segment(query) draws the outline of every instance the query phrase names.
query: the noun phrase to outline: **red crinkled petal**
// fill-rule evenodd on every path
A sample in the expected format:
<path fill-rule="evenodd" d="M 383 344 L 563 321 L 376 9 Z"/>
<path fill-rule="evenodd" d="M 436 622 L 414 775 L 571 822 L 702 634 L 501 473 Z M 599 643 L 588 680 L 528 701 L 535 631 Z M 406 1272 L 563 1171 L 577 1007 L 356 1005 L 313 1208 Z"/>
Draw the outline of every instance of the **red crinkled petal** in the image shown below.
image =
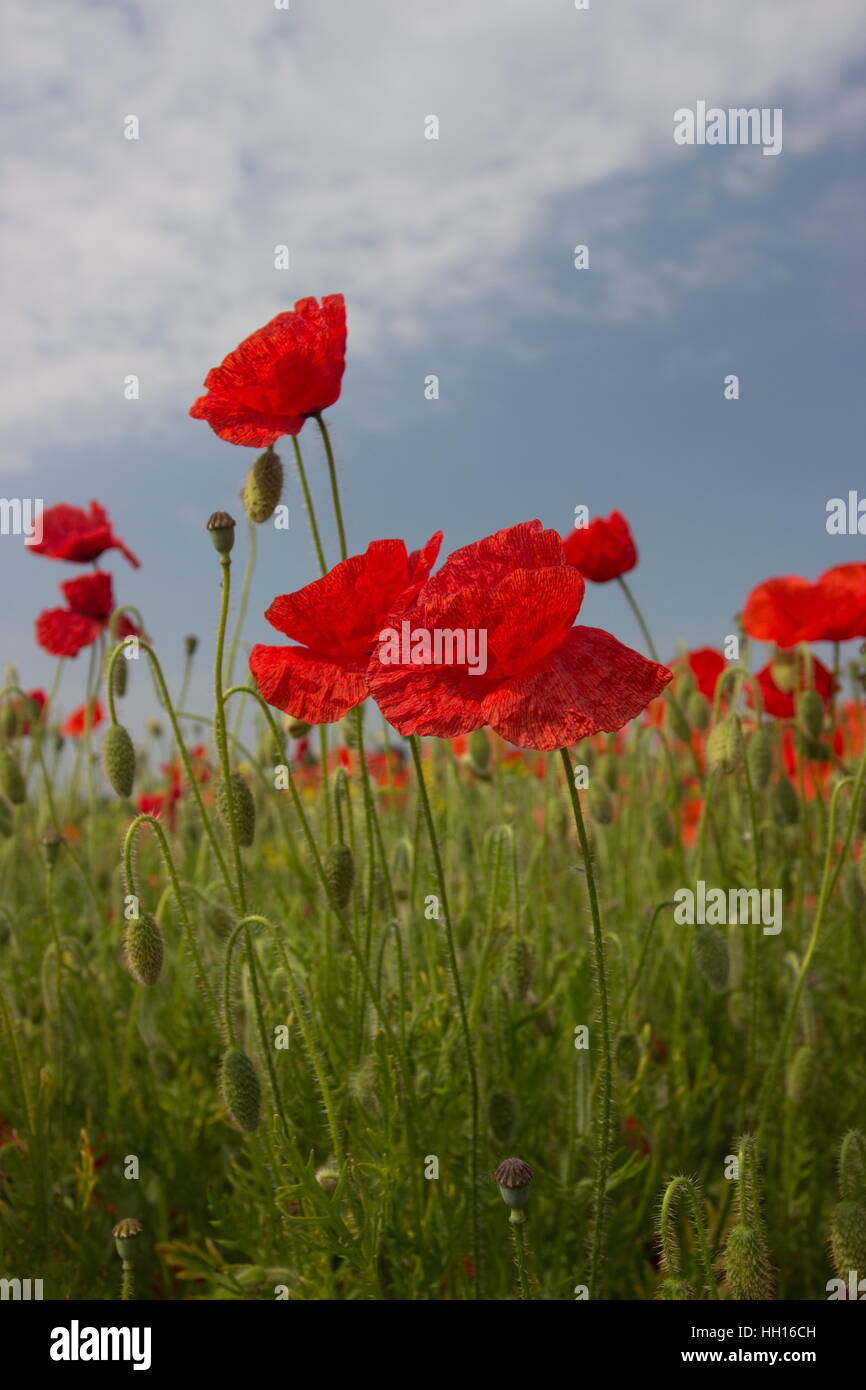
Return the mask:
<path fill-rule="evenodd" d="M 810 640 L 844 641 L 866 636 L 866 564 L 852 563 L 834 567 L 822 574 L 816 584 L 817 595 L 815 616 L 810 624 Z"/>
<path fill-rule="evenodd" d="M 407 601 L 414 597 L 427 580 L 438 556 L 443 538 L 443 531 L 438 531 L 433 534 L 424 547 L 409 554 L 408 561 L 408 582 L 406 591 L 403 597 Z"/>
<path fill-rule="evenodd" d="M 58 657 L 75 657 L 81 649 L 95 642 L 102 625 L 93 619 L 63 608 L 42 611 L 36 621 L 36 639 L 40 646 L 51 655 Z"/>
<path fill-rule="evenodd" d="M 113 608 L 113 592 L 111 575 L 101 570 L 63 582 L 60 586 L 70 608 L 74 613 L 104 622 L 109 618 Z"/>
<path fill-rule="evenodd" d="M 346 323 L 343 295 L 326 296 L 320 303 L 312 297 L 298 301 L 293 311 L 282 313 L 244 340 L 219 366 L 209 372 L 204 382 L 208 395 L 199 398 L 189 412 L 196 418 L 205 418 L 218 435 L 230 442 L 266 447 L 284 433 L 297 434 L 308 416 L 323 410 L 338 400 L 345 363 Z"/>
<path fill-rule="evenodd" d="M 89 563 L 97 559 L 107 550 L 114 548 L 119 549 L 134 567 L 139 567 L 139 561 L 113 532 L 105 509 L 97 501 L 91 501 L 89 512 L 64 503 L 44 510 L 41 514 L 42 542 L 27 547 L 35 553 L 78 563 Z"/>
<path fill-rule="evenodd" d="M 814 619 L 815 586 L 799 576 L 789 576 L 770 579 L 755 587 L 749 595 L 742 616 L 743 626 L 748 635 L 757 640 L 768 641 L 785 648 L 796 645 L 800 641 L 809 640 L 808 635 Z"/>
<path fill-rule="evenodd" d="M 425 548 L 425 561 L 416 561 L 416 572 L 410 584 L 409 562 L 404 541 L 391 539 L 372 542 L 363 555 L 353 556 L 338 564 L 324 576 L 292 594 L 280 596 L 270 606 L 265 615 L 271 625 L 288 637 L 304 644 L 325 658 L 344 662 L 367 657 L 388 613 L 405 602 L 406 594 L 414 596 L 435 559 L 439 544 L 435 535 Z"/>
<path fill-rule="evenodd" d="M 567 561 L 578 568 L 585 577 L 596 583 L 609 582 L 634 568 L 638 560 L 638 553 L 627 520 L 618 510 L 614 510 L 608 518 L 595 518 L 585 527 L 575 529 L 563 543 Z"/>
<path fill-rule="evenodd" d="M 321 658 L 301 647 L 277 647 L 257 644 L 252 649 L 249 664 L 263 698 L 270 704 L 299 719 L 312 724 L 336 722 L 366 697 L 366 659 L 350 667 Z"/>
<path fill-rule="evenodd" d="M 727 664 L 724 655 L 714 648 L 701 648 L 687 652 L 687 662 L 694 676 L 698 690 L 709 700 L 713 700 L 718 679 Z"/>
<path fill-rule="evenodd" d="M 515 569 L 554 568 L 565 564 L 561 538 L 556 531 L 544 529 L 540 521 L 535 520 L 502 530 L 453 552 L 425 588 L 429 596 L 452 593 L 469 586 L 480 588 L 490 588 Z"/>
<path fill-rule="evenodd" d="M 794 717 L 796 706 L 795 692 L 780 691 L 773 678 L 771 661 L 757 673 L 764 712 L 776 718 L 787 719 Z M 829 706 L 834 686 L 834 678 L 832 672 L 812 654 L 812 684 L 826 706 Z M 798 693 L 806 688 L 806 665 L 804 657 L 798 659 Z M 747 686 L 746 695 L 748 705 L 754 704 L 751 689 Z"/>

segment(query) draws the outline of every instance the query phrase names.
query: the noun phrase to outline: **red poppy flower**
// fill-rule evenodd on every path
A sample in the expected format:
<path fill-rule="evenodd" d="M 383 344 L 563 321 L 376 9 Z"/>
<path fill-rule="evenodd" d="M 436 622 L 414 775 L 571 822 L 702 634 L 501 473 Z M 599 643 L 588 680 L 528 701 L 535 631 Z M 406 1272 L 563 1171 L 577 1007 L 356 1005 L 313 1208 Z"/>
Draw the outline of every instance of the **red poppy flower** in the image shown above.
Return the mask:
<path fill-rule="evenodd" d="M 713 701 L 718 680 L 727 665 L 724 655 L 716 649 L 706 647 L 691 651 L 686 654 L 686 662 L 695 679 L 697 688 L 708 700 Z"/>
<path fill-rule="evenodd" d="M 234 444 L 266 448 L 284 434 L 297 435 L 308 417 L 325 409 L 339 398 L 345 362 L 346 326 L 344 298 L 340 294 L 323 297 L 321 304 L 314 298 L 299 299 L 294 310 L 282 313 L 247 338 L 216 367 L 209 372 L 204 383 L 207 394 L 198 398 L 188 412 L 194 418 L 206 420 L 221 438 Z"/>
<path fill-rule="evenodd" d="M 25 698 L 15 697 L 5 702 L 0 707 L 0 720 L 9 736 L 27 736 L 31 731 L 31 722 L 39 723 L 47 701 L 46 693 L 40 689 L 35 689 L 25 693 Z"/>
<path fill-rule="evenodd" d="M 438 556 L 443 533 L 437 531 L 422 550 L 408 555 L 404 541 L 388 539 L 370 543 L 365 553 L 340 562 L 329 573 L 299 591 L 276 598 L 265 614 L 271 625 L 303 646 L 253 646 L 249 666 L 267 702 L 309 724 L 336 722 L 368 695 L 367 668 L 385 618 L 394 610 L 403 608 L 417 595 Z"/>
<path fill-rule="evenodd" d="M 84 563 L 94 562 L 107 550 L 118 549 L 134 567 L 139 567 L 139 561 L 114 533 L 106 512 L 99 503 L 91 500 L 89 512 L 67 504 L 59 504 L 44 510 L 36 520 L 36 528 L 42 527 L 42 541 L 27 547 L 34 553 L 61 560 Z"/>
<path fill-rule="evenodd" d="M 567 562 L 578 569 L 585 578 L 597 583 L 608 582 L 633 569 L 638 562 L 638 553 L 627 521 L 618 510 L 614 510 L 607 519 L 595 518 L 585 527 L 575 529 L 563 542 Z"/>
<path fill-rule="evenodd" d="M 104 719 L 104 712 L 99 700 L 92 700 L 90 704 L 89 717 L 88 721 L 88 704 L 83 704 L 70 714 L 62 727 L 62 733 L 67 736 L 74 737 L 81 737 L 84 733 L 88 722 L 91 730 L 100 725 Z"/>
<path fill-rule="evenodd" d="M 780 670 L 773 671 L 777 663 L 771 662 L 759 671 L 757 675 L 764 711 L 774 717 L 782 719 L 794 717 L 796 704 L 795 695 L 807 687 L 806 662 L 801 653 L 796 656 L 797 671 L 792 671 L 791 689 L 782 689 L 777 682 Z M 829 707 L 834 687 L 833 673 L 813 655 L 811 659 L 812 671 L 812 684 L 826 706 Z M 747 688 L 747 701 L 752 704 L 751 691 Z"/>
<path fill-rule="evenodd" d="M 499 532 L 453 553 L 405 613 L 392 615 L 383 629 L 411 629 L 414 651 L 396 653 L 383 642 L 372 655 L 368 672 L 370 692 L 398 732 L 451 738 L 488 725 L 509 743 L 542 751 L 562 748 L 598 731 L 617 731 L 644 708 L 671 680 L 671 671 L 627 648 L 601 629 L 572 626 L 584 594 L 584 580 L 566 560 L 560 536 L 533 521 Z M 434 654 L 444 635 L 457 633 L 486 645 L 486 669 L 423 657 L 424 642 Z"/>
<path fill-rule="evenodd" d="M 36 637 L 39 645 L 51 655 L 59 657 L 75 657 L 81 649 L 92 644 L 106 627 L 114 607 L 111 575 L 102 570 L 61 583 L 60 588 L 67 601 L 67 607 L 42 611 L 36 621 Z M 118 641 L 130 635 L 137 634 L 138 630 L 123 614 L 118 621 L 115 635 Z"/>
<path fill-rule="evenodd" d="M 850 564 L 830 568 L 814 584 L 798 576 L 777 577 L 758 585 L 749 595 L 743 614 L 743 625 L 748 634 L 758 640 L 770 641 L 783 648 L 791 647 L 802 641 L 844 641 L 866 635 L 866 564 Z"/>
<path fill-rule="evenodd" d="M 866 636 L 866 564 L 854 563 L 834 567 L 823 573 L 817 582 L 818 598 L 809 640 L 845 641 Z"/>

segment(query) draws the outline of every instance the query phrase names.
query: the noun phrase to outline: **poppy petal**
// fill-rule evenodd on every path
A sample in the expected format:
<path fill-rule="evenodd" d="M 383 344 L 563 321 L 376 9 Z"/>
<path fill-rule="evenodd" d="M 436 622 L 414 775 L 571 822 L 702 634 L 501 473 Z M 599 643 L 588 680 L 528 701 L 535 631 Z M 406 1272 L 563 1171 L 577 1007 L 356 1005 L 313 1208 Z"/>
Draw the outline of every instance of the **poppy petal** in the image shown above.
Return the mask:
<path fill-rule="evenodd" d="M 268 646 L 258 644 L 252 648 L 249 664 L 263 698 L 270 704 L 312 725 L 335 722 L 363 700 L 367 693 L 365 660 L 354 669 L 322 658 L 302 647 Z"/>

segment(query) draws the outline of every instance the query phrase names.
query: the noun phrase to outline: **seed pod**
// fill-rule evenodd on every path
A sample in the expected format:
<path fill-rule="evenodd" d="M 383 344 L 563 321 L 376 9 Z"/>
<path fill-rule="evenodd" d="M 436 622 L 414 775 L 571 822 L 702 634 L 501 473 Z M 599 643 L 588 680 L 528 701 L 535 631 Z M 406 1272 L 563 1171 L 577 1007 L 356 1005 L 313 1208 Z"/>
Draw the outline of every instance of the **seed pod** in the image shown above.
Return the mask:
<path fill-rule="evenodd" d="M 510 1092 L 500 1091 L 492 1093 L 489 1101 L 488 1114 L 490 1128 L 496 1140 L 503 1144 L 508 1143 L 513 1136 L 516 1124 L 516 1108 L 514 1098 Z"/>
<path fill-rule="evenodd" d="M 234 546 L 236 521 L 227 512 L 219 511 L 211 514 L 206 524 L 206 528 L 211 536 L 212 542 L 217 550 L 222 555 L 228 555 Z"/>
<path fill-rule="evenodd" d="M 0 748 L 0 787 L 9 802 L 15 805 L 23 804 L 26 799 L 26 785 L 17 757 L 7 748 Z"/>
<path fill-rule="evenodd" d="M 49 867 L 53 867 L 57 862 L 64 843 L 63 836 L 52 828 L 45 831 L 41 836 L 40 841 L 46 861 Z"/>
<path fill-rule="evenodd" d="M 687 1301 L 693 1298 L 692 1288 L 688 1281 L 682 1278 L 673 1276 L 665 1279 L 660 1283 L 656 1295 L 657 1299 L 664 1301 Z"/>
<path fill-rule="evenodd" d="M 791 781 L 785 776 L 781 776 L 776 784 L 775 795 L 775 816 L 778 823 L 782 826 L 796 826 L 799 820 L 799 806 L 797 794 Z"/>
<path fill-rule="evenodd" d="M 798 1105 L 803 1103 L 808 1097 L 813 1087 L 816 1075 L 817 1056 L 816 1049 L 808 1044 L 803 1044 L 796 1051 L 788 1066 L 786 1077 L 786 1094 L 791 1103 Z"/>
<path fill-rule="evenodd" d="M 734 773 L 742 765 L 744 754 L 744 740 L 739 719 L 734 716 L 718 723 L 709 735 L 706 752 L 709 770 L 727 775 Z"/>
<path fill-rule="evenodd" d="M 772 770 L 772 746 L 770 738 L 764 729 L 758 728 L 752 734 L 748 742 L 746 755 L 749 774 L 754 787 L 762 791 L 769 782 Z"/>
<path fill-rule="evenodd" d="M 850 1271 L 855 1270 L 861 1278 L 866 1268 L 866 1208 L 858 1201 L 843 1201 L 835 1207 L 831 1222 L 830 1243 L 833 1265 L 838 1277 L 847 1280 Z"/>
<path fill-rule="evenodd" d="M 152 987 L 157 983 L 162 969 L 164 953 L 163 937 L 159 925 L 151 914 L 144 914 L 128 923 L 125 934 L 125 955 L 127 968 L 134 979 L 143 986 Z"/>
<path fill-rule="evenodd" d="M 239 1130 L 250 1133 L 258 1128 L 261 1111 L 261 1088 L 255 1068 L 250 1058 L 237 1047 L 229 1047 L 223 1056 L 221 1072 L 221 1092 L 223 1103 L 233 1123 Z"/>
<path fill-rule="evenodd" d="M 719 992 L 724 991 L 728 985 L 730 961 L 728 944 L 724 936 L 712 926 L 703 925 L 697 927 L 694 942 L 694 954 L 697 967 L 701 975 L 714 991 Z"/>
<path fill-rule="evenodd" d="M 5 802 L 0 801 L 0 834 L 5 838 L 11 838 L 14 831 L 13 817 L 10 809 Z"/>
<path fill-rule="evenodd" d="M 350 900 L 354 881 L 354 861 L 351 849 L 345 843 L 336 843 L 329 848 L 325 857 L 324 870 L 331 893 L 340 909 L 345 908 Z"/>
<path fill-rule="evenodd" d="M 695 729 L 704 733 L 709 726 L 711 718 L 711 707 L 709 702 L 702 692 L 696 690 L 689 696 L 686 708 L 689 721 Z"/>
<path fill-rule="evenodd" d="M 641 1048 L 637 1037 L 633 1033 L 621 1034 L 617 1042 L 615 1055 L 617 1067 L 623 1077 L 629 1081 L 633 1080 L 638 1070 L 641 1056 Z"/>
<path fill-rule="evenodd" d="M 515 1001 L 521 1001 L 525 999 L 531 985 L 534 963 L 534 958 L 531 948 L 523 937 L 514 937 L 510 943 L 506 962 L 505 973 L 507 986 L 510 997 Z"/>
<path fill-rule="evenodd" d="M 112 788 L 118 796 L 125 798 L 130 797 L 133 787 L 136 763 L 135 749 L 130 735 L 124 726 L 114 723 L 106 732 L 103 743 L 103 766 L 108 780 Z"/>
<path fill-rule="evenodd" d="M 667 729 L 671 732 L 681 741 L 685 743 L 691 743 L 692 730 L 680 704 L 675 702 L 670 697 L 666 703 L 665 720 Z"/>
<path fill-rule="evenodd" d="M 503 1161 L 497 1169 L 494 1176 L 503 1200 L 510 1209 L 512 1223 L 519 1224 L 524 1218 L 521 1213 L 528 1203 L 530 1186 L 533 1179 L 533 1171 L 529 1165 L 519 1158 L 510 1158 Z"/>
<path fill-rule="evenodd" d="M 116 1251 L 122 1260 L 127 1261 L 131 1259 L 140 1246 L 140 1236 L 143 1229 L 142 1223 L 137 1218 L 125 1218 L 118 1222 L 112 1229 L 112 1236 L 115 1241 Z"/>
<path fill-rule="evenodd" d="M 839 1189 L 843 1199 L 854 1201 L 866 1200 L 866 1141 L 859 1131 L 853 1129 L 848 1131 L 841 1142 L 839 1160 Z M 866 1261 L 863 1269 L 866 1271 Z"/>
<path fill-rule="evenodd" d="M 845 905 L 853 915 L 860 915 L 866 902 L 866 892 L 860 878 L 861 871 L 857 863 L 850 861 L 846 866 L 843 881 L 842 894 Z M 864 857 L 861 851 L 861 859 Z"/>
<path fill-rule="evenodd" d="M 267 450 L 257 458 L 249 470 L 242 495 L 243 506 L 250 521 L 260 525 L 270 519 L 281 499 L 284 480 L 283 463 L 270 445 Z"/>
<path fill-rule="evenodd" d="M 256 810 L 253 795 L 248 785 L 239 772 L 233 772 L 231 776 L 237 834 L 240 845 L 244 847 L 250 847 L 254 840 L 256 820 Z M 217 797 L 219 812 L 226 827 L 230 827 L 228 799 L 225 790 L 225 784 L 221 781 L 218 788 Z"/>
<path fill-rule="evenodd" d="M 801 729 L 808 738 L 819 739 L 824 727 L 825 714 L 823 702 L 816 690 L 808 689 L 801 692 L 797 700 L 797 719 Z"/>
<path fill-rule="evenodd" d="M 761 1235 L 750 1226 L 740 1223 L 731 1230 L 724 1251 L 723 1262 L 731 1295 L 735 1300 L 768 1300 L 772 1297 L 773 1281 L 768 1251 Z"/>
<path fill-rule="evenodd" d="M 604 782 L 594 779 L 590 786 L 587 797 L 587 804 L 591 817 L 598 825 L 610 825 L 614 819 L 614 803 L 607 786 Z"/>
<path fill-rule="evenodd" d="M 670 814 L 664 805 L 659 802 L 652 802 L 649 807 L 649 821 L 652 834 L 658 845 L 664 849 L 670 849 L 674 842 L 674 829 Z"/>

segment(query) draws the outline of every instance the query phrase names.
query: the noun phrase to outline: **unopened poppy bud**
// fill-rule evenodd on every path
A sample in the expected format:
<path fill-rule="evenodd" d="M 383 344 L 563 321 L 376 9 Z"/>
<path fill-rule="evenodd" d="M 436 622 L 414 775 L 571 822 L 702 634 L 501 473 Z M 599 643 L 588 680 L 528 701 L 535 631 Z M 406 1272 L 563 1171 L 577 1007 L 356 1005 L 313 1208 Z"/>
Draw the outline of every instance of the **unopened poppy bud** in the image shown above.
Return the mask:
<path fill-rule="evenodd" d="M 236 524 L 233 518 L 227 512 L 218 511 L 211 514 L 206 524 L 206 528 L 210 534 L 213 543 L 217 551 L 222 555 L 230 553 L 234 545 Z"/>
<path fill-rule="evenodd" d="M 132 739 L 125 727 L 119 724 L 113 724 L 106 732 L 103 743 L 103 766 L 108 780 L 112 788 L 118 796 L 126 798 L 131 795 L 135 776 L 136 756 Z"/>
<path fill-rule="evenodd" d="M 526 1219 L 522 1213 L 528 1202 L 530 1185 L 533 1179 L 533 1171 L 529 1165 L 519 1158 L 510 1158 L 503 1161 L 497 1169 L 494 1176 L 503 1200 L 511 1211 L 510 1219 L 515 1225 Z"/>
<path fill-rule="evenodd" d="M 683 665 L 679 670 L 677 678 L 677 693 L 681 702 L 687 702 L 697 689 L 697 684 L 694 674 L 688 665 Z"/>
<path fill-rule="evenodd" d="M 128 923 L 125 934 L 125 956 L 127 968 L 134 979 L 143 986 L 152 987 L 158 982 L 162 969 L 164 953 L 164 948 L 162 932 L 155 918 L 149 914 L 144 914 Z"/>
<path fill-rule="evenodd" d="M 866 1141 L 861 1133 L 855 1129 L 851 1129 L 844 1136 L 840 1146 L 839 1163 L 839 1189 L 843 1199 L 852 1200 L 866 1199 Z"/>
<path fill-rule="evenodd" d="M 816 1073 L 817 1054 L 814 1047 L 805 1044 L 797 1049 L 788 1067 L 786 1075 L 786 1093 L 790 1102 L 796 1105 L 802 1104 L 808 1097 L 813 1087 Z"/>
<path fill-rule="evenodd" d="M 691 743 L 691 729 L 680 705 L 670 698 L 666 701 L 666 726 L 681 742 Z"/>
<path fill-rule="evenodd" d="M 284 480 L 283 463 L 270 445 L 267 450 L 258 457 L 248 472 L 242 495 L 243 505 L 249 520 L 256 524 L 262 524 L 272 516 L 281 499 Z"/>
<path fill-rule="evenodd" d="M 812 688 L 801 692 L 797 701 L 797 718 L 800 725 L 805 734 L 813 739 L 819 739 L 823 730 L 825 714 L 823 702 L 817 691 Z"/>
<path fill-rule="evenodd" d="M 195 654 L 200 640 L 194 635 L 188 635 L 184 640 L 184 646 L 186 657 L 191 658 Z"/>
<path fill-rule="evenodd" d="M 123 1218 L 112 1229 L 112 1234 L 117 1252 L 121 1259 L 126 1261 L 132 1258 L 140 1244 L 139 1238 L 143 1230 L 142 1222 L 135 1218 Z"/>
<path fill-rule="evenodd" d="M 230 1047 L 224 1054 L 221 1070 L 221 1092 L 223 1103 L 234 1125 L 242 1131 L 252 1133 L 259 1127 L 261 1109 L 261 1089 L 257 1073 L 251 1059 L 237 1047 Z"/>
<path fill-rule="evenodd" d="M 2 732 L 5 737 L 11 739 L 17 735 L 19 728 L 19 722 L 18 711 L 14 703 L 10 701 L 5 704 L 2 709 Z"/>
<path fill-rule="evenodd" d="M 235 826 L 239 844 L 244 847 L 249 847 L 254 843 L 256 820 L 256 809 L 253 795 L 247 783 L 240 773 L 234 772 L 230 778 L 234 807 Z M 219 811 L 226 828 L 231 826 L 228 798 L 226 794 L 225 784 L 221 781 L 218 787 L 217 797 Z"/>
<path fill-rule="evenodd" d="M 295 739 L 300 739 L 305 737 L 310 731 L 312 726 L 304 721 L 295 718 L 294 716 L 287 714 L 284 719 L 284 726 L 290 736 Z"/>
<path fill-rule="evenodd" d="M 57 862 L 64 841 L 63 836 L 53 829 L 48 829 L 41 835 L 40 840 L 47 864 L 51 867 Z"/>
<path fill-rule="evenodd" d="M 316 1181 L 322 1190 L 330 1195 L 335 1191 L 339 1180 L 339 1174 L 333 1166 L 329 1165 L 324 1165 L 316 1170 L 315 1175 Z"/>
<path fill-rule="evenodd" d="M 716 725 L 710 734 L 707 743 L 707 761 L 710 771 L 727 775 L 735 772 L 743 762 L 745 748 L 741 725 L 738 717 L 731 717 Z"/>
<path fill-rule="evenodd" d="M 219 903 L 211 903 L 206 912 L 206 920 L 211 930 L 219 940 L 226 940 L 230 934 L 235 924 L 235 919 L 230 911 L 223 905 Z"/>
<path fill-rule="evenodd" d="M 332 895 L 340 909 L 345 908 L 350 900 L 354 881 L 354 859 L 351 849 L 345 843 L 338 843 L 329 847 L 325 858 L 324 871 Z"/>
<path fill-rule="evenodd" d="M 654 838 L 659 846 L 664 849 L 668 849 L 672 847 L 674 840 L 674 827 L 668 810 L 659 802 L 652 802 L 649 807 L 649 818 L 650 828 Z"/>
<path fill-rule="evenodd" d="M 656 1297 L 663 1301 L 690 1301 L 693 1297 L 692 1288 L 688 1281 L 680 1277 L 671 1276 L 663 1280 L 659 1286 Z"/>
<path fill-rule="evenodd" d="M 527 941 L 521 937 L 514 937 L 510 944 L 506 962 L 506 980 L 509 993 L 512 999 L 516 1001 L 524 1000 L 531 985 L 534 962 L 533 953 Z"/>
<path fill-rule="evenodd" d="M 799 820 L 799 807 L 797 795 L 793 785 L 787 777 L 782 776 L 777 783 L 775 793 L 775 813 L 777 822 L 783 826 L 795 826 Z"/>
<path fill-rule="evenodd" d="M 489 1101 L 488 1114 L 490 1128 L 497 1141 L 504 1144 L 510 1140 L 514 1132 L 516 1121 L 516 1107 L 513 1095 L 509 1092 L 503 1091 L 497 1091 L 492 1094 Z"/>
<path fill-rule="evenodd" d="M 14 805 L 24 804 L 26 798 L 26 784 L 18 760 L 9 748 L 0 748 L 0 788 L 10 803 Z"/>
<path fill-rule="evenodd" d="M 847 1282 L 850 1270 L 856 1270 L 861 1278 L 866 1267 L 866 1208 L 858 1201 L 843 1201 L 835 1207 L 831 1222 L 830 1241 L 833 1264 L 838 1277 Z"/>
<path fill-rule="evenodd" d="M 689 697 L 687 703 L 687 715 L 692 726 L 700 732 L 705 732 L 709 725 L 711 717 L 711 707 L 709 702 L 702 692 L 695 690 Z"/>
<path fill-rule="evenodd" d="M 635 1078 L 640 1062 L 641 1050 L 638 1038 L 632 1033 L 620 1035 L 617 1043 L 615 1056 L 618 1069 L 624 1078 L 629 1081 Z"/>
<path fill-rule="evenodd" d="M 771 663 L 770 670 L 772 681 L 783 694 L 793 694 L 798 684 L 798 671 L 796 657 L 792 652 L 778 653 Z"/>
<path fill-rule="evenodd" d="M 593 780 L 589 788 L 587 796 L 587 804 L 592 820 L 601 825 L 610 825 L 614 819 L 614 804 L 610 792 L 604 782 Z"/>
<path fill-rule="evenodd" d="M 746 753 L 746 757 L 749 774 L 754 787 L 759 790 L 763 790 L 769 782 L 772 770 L 772 748 L 770 738 L 764 729 L 758 728 L 752 734 L 748 741 Z"/>
<path fill-rule="evenodd" d="M 696 934 L 694 940 L 694 956 L 699 972 L 714 991 L 720 992 L 726 989 L 728 984 L 730 965 L 728 944 L 724 936 L 717 930 L 710 926 L 703 925 L 696 928 Z"/>
<path fill-rule="evenodd" d="M 732 1297 L 737 1300 L 767 1300 L 772 1296 L 773 1283 L 769 1255 L 762 1237 L 752 1228 L 741 1222 L 732 1228 L 725 1247 L 723 1262 Z"/>
<path fill-rule="evenodd" d="M 490 744 L 485 729 L 478 729 L 470 733 L 468 740 L 468 753 L 474 767 L 482 772 L 486 771 L 490 762 Z"/>

